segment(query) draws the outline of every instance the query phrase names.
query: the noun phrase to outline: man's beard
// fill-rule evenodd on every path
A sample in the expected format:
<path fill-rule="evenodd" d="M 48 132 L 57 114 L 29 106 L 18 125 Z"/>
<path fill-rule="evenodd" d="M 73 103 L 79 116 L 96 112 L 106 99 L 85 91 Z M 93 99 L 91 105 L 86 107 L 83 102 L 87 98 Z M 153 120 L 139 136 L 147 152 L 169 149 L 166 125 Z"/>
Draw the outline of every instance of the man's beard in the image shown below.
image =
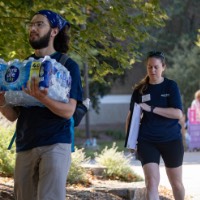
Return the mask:
<path fill-rule="evenodd" d="M 33 49 L 42 49 L 48 47 L 51 33 L 51 29 L 50 29 L 47 34 L 42 37 L 36 41 L 31 41 L 29 37 L 29 42 Z"/>

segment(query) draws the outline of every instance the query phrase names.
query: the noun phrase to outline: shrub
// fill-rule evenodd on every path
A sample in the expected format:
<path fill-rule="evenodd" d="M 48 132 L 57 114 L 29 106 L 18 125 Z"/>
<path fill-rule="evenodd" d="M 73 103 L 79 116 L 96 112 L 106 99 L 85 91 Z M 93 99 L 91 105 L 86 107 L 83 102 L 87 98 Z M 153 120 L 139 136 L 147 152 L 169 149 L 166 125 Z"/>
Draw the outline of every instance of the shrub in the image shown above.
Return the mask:
<path fill-rule="evenodd" d="M 14 132 L 15 126 L 13 125 L 14 126 L 5 127 L 1 126 L 0 129 L 0 164 L 0 174 L 4 176 L 13 176 L 15 161 L 15 148 L 11 149 L 12 150 L 7 150 L 9 144 Z"/>
<path fill-rule="evenodd" d="M 7 127 L 1 126 L 0 129 L 0 173 L 1 175 L 10 177 L 13 176 L 14 172 L 15 158 L 15 144 L 14 144 L 12 149 L 11 150 L 7 150 L 9 144 L 14 132 L 15 126 L 13 125 L 14 126 L 9 126 Z M 85 154 L 83 151 L 83 149 L 79 149 L 78 151 L 77 147 L 74 153 L 72 153 L 72 161 L 71 166 L 68 177 L 68 183 L 71 184 L 83 183 L 82 184 L 88 183 L 86 170 L 82 167 L 81 166 L 82 163 L 84 163 L 88 162 L 89 158 L 86 158 Z"/>
<path fill-rule="evenodd" d="M 125 139 L 125 135 L 123 131 L 108 130 L 106 131 L 106 135 L 110 136 L 115 140 L 124 140 Z"/>
<path fill-rule="evenodd" d="M 95 158 L 96 162 L 106 167 L 107 168 L 104 172 L 104 174 L 105 178 L 116 179 L 129 182 L 134 181 L 141 181 L 142 179 L 141 177 L 134 173 L 134 172 L 131 167 L 130 163 L 131 159 L 130 156 L 125 156 L 123 151 L 121 152 L 117 151 L 117 147 L 118 148 L 114 142 L 113 145 L 109 150 L 107 146 L 103 149 L 99 155 L 97 153 Z"/>
<path fill-rule="evenodd" d="M 88 182 L 86 169 L 81 166 L 81 164 L 89 162 L 89 158 L 86 158 L 85 153 L 83 150 L 84 149 L 79 149 L 75 148 L 75 152 L 72 153 L 72 160 L 71 165 L 68 176 L 67 182 L 70 184 L 76 184 L 78 183 L 83 184 L 87 184 Z"/>

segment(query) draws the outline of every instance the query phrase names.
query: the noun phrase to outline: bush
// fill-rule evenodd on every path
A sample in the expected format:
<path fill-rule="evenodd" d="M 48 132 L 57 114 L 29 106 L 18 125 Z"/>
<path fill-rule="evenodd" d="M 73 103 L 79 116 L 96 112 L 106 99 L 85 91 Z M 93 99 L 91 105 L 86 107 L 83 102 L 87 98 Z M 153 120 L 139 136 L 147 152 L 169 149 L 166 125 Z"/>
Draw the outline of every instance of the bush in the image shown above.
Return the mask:
<path fill-rule="evenodd" d="M 107 168 L 104 172 L 104 174 L 105 178 L 116 179 L 129 182 L 136 181 L 141 181 L 142 179 L 141 177 L 135 174 L 131 167 L 130 162 L 130 156 L 126 157 L 124 154 L 124 152 L 121 152 L 117 151 L 117 148 L 115 143 L 113 143 L 113 145 L 109 150 L 107 146 L 106 146 L 99 155 L 97 153 L 95 158 L 96 162 L 106 167 Z"/>
<path fill-rule="evenodd" d="M 87 184 L 88 182 L 86 169 L 81 166 L 81 164 L 89 162 L 89 158 L 86 158 L 85 153 L 83 150 L 84 149 L 79 149 L 75 148 L 75 152 L 72 153 L 72 161 L 68 176 L 67 182 L 70 184 L 76 184 L 78 183 L 83 184 Z"/>
<path fill-rule="evenodd" d="M 13 125 L 14 126 L 5 127 L 1 126 L 0 129 L 0 164 L 0 174 L 4 176 L 13 176 L 14 171 L 15 159 L 15 148 L 11 149 L 12 150 L 7 150 L 8 146 L 13 135 L 14 134 L 15 126 Z"/>
<path fill-rule="evenodd" d="M 107 130 L 106 133 L 106 135 L 111 136 L 113 140 L 125 140 L 125 135 L 123 131 Z"/>
<path fill-rule="evenodd" d="M 0 129 L 0 173 L 1 175 L 10 177 L 13 176 L 14 172 L 15 158 L 15 144 L 14 144 L 12 149 L 11 150 L 7 150 L 8 146 L 13 135 L 14 133 L 15 127 L 14 125 L 12 126 L 7 127 L 1 126 Z M 72 153 L 72 161 L 71 166 L 68 177 L 68 183 L 71 184 L 83 183 L 82 184 L 88 183 L 86 170 L 82 167 L 81 166 L 82 163 L 84 163 L 88 162 L 89 158 L 86 158 L 85 154 L 83 151 L 83 149 L 79 149 L 78 151 L 77 147 L 74 153 Z"/>

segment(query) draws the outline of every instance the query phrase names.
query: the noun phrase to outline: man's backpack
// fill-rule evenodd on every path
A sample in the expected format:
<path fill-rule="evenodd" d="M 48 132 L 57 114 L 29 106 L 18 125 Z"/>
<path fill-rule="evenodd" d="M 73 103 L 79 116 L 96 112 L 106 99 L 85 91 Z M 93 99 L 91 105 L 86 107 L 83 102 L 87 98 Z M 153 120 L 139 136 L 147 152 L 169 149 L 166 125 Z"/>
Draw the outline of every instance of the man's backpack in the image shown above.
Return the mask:
<path fill-rule="evenodd" d="M 87 113 L 88 109 L 83 103 L 82 101 L 77 101 L 77 103 L 75 111 L 73 115 L 74 122 L 74 126 L 77 127 L 80 123 L 82 119 L 85 115 Z M 62 54 L 62 55 L 59 61 L 64 67 L 69 57 L 65 54 Z"/>

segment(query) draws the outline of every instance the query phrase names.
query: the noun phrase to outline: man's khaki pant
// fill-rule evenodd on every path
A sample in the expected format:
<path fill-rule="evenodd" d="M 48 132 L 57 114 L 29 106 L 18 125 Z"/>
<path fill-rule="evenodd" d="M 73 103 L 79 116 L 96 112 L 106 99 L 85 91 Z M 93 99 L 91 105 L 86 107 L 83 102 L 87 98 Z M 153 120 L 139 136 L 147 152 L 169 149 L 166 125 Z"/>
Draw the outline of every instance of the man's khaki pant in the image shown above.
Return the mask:
<path fill-rule="evenodd" d="M 24 151 L 17 153 L 16 159 L 15 176 L 14 175 L 15 183 L 14 188 L 15 196 L 15 200 L 66 200 L 66 181 L 71 162 L 71 144 L 58 143 L 58 144 L 34 148 L 30 150 Z"/>

